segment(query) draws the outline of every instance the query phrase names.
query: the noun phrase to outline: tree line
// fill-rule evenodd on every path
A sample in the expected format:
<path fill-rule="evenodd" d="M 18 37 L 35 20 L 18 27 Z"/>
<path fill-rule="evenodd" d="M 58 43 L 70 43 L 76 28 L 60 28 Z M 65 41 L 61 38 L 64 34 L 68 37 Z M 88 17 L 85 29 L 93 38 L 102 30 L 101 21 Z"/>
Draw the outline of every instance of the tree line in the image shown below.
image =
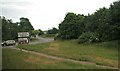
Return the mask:
<path fill-rule="evenodd" d="M 0 15 L 0 18 L 2 22 L 2 41 L 11 40 L 12 39 L 13 40 L 17 40 L 18 36 L 18 32 L 29 32 L 31 36 L 32 34 L 33 36 L 37 34 L 35 33 L 39 34 L 37 33 L 42 34 L 43 34 L 42 30 L 38 29 L 40 30 L 34 30 L 34 28 L 31 24 L 28 18 L 21 17 L 20 20 L 20 22 L 17 22 L 13 23 L 12 19 L 8 19 L 3 16 L 1 17 Z"/>
<path fill-rule="evenodd" d="M 20 22 L 17 22 L 13 23 L 12 19 L 7 19 L 7 18 L 3 16 L 1 17 L 0 15 L 0 19 L 2 22 L 2 41 L 11 40 L 12 39 L 13 40 L 17 40 L 18 38 L 18 32 L 29 32 L 30 34 L 30 36 L 36 37 L 36 35 L 43 35 L 44 33 L 45 32 L 40 29 L 36 30 L 35 30 L 31 23 L 30 22 L 28 18 L 21 17 L 20 20 Z M 51 34 L 49 35 L 53 34 L 51 35 L 58 33 L 58 29 L 54 27 L 52 29 L 48 29 L 46 32 L 46 34 Z"/>
<path fill-rule="evenodd" d="M 86 41 L 90 42 L 105 41 L 116 40 L 120 39 L 120 12 L 120 1 L 117 1 L 112 4 L 111 4 L 109 8 L 104 8 L 106 7 L 101 8 L 92 14 L 90 15 L 91 14 L 86 15 L 80 14 L 76 14 L 71 12 L 67 13 L 63 21 L 59 24 L 59 28 L 58 35 L 57 34 L 56 38 L 65 39 L 79 39 L 79 43 L 84 42 L 88 42 Z"/>
<path fill-rule="evenodd" d="M 84 42 L 94 42 L 103 41 L 118 40 L 120 39 L 119 34 L 120 36 L 120 5 L 120 1 L 117 1 L 112 4 L 111 4 L 109 8 L 104 8 L 106 7 L 101 8 L 92 14 L 85 15 L 81 14 L 76 14 L 71 12 L 67 13 L 64 19 L 59 25 L 59 29 L 54 28 L 47 30 L 47 34 L 56 34 L 56 35 L 55 38 L 56 39 L 79 39 L 79 43 Z M 20 32 L 30 32 L 31 34 L 31 35 L 35 36 L 36 34 L 41 35 L 45 33 L 40 29 L 38 30 L 34 30 L 34 28 L 31 24 L 28 18 L 23 18 L 25 17 L 20 18 L 20 22 L 13 23 L 12 20 L 13 19 L 7 19 L 3 16 L 2 18 L 0 15 L 0 20 L 2 20 L 2 40 L 5 41 L 3 40 L 13 39 L 17 39 L 17 33 Z M 59 33 L 57 34 L 55 33 Z"/>

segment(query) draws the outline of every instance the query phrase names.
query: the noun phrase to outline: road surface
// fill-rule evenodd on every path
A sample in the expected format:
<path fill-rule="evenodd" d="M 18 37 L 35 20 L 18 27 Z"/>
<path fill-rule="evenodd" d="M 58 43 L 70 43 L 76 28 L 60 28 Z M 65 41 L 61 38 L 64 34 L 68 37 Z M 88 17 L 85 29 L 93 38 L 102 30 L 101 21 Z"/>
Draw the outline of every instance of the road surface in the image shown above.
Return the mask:
<path fill-rule="evenodd" d="M 36 44 L 49 42 L 53 42 L 55 40 L 53 38 L 49 38 L 37 37 L 38 40 L 36 41 L 30 41 L 29 45 L 30 44 Z M 1 48 L 10 48 L 15 47 L 19 44 L 17 42 L 15 46 L 5 46 Z"/>
<path fill-rule="evenodd" d="M 33 42 L 28 43 L 31 44 L 45 43 L 48 42 L 53 42 L 55 40 L 53 38 L 49 38 L 37 37 L 38 40 Z"/>

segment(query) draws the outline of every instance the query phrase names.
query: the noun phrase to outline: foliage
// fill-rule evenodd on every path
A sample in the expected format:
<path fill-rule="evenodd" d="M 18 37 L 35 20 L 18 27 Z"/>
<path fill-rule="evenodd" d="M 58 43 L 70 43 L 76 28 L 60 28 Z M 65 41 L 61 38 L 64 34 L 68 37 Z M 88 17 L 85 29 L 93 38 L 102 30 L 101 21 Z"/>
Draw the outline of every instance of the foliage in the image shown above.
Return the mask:
<path fill-rule="evenodd" d="M 20 29 L 19 31 L 21 32 L 24 31 L 28 31 L 26 32 L 30 31 L 29 32 L 32 30 L 34 30 L 34 29 L 30 22 L 28 18 L 26 18 L 22 17 L 21 19 L 20 17 L 20 23 L 19 21 L 18 25 Z"/>
<path fill-rule="evenodd" d="M 58 33 L 58 29 L 53 27 L 53 28 L 48 30 L 47 33 L 48 34 L 54 34 Z"/>
<path fill-rule="evenodd" d="M 55 34 L 54 39 L 55 40 L 59 39 L 59 34 L 57 34 L 59 33 Z"/>
<path fill-rule="evenodd" d="M 12 20 L 13 19 L 7 19 L 3 16 L 4 17 L 0 18 L 2 21 L 2 41 L 4 41 L 10 39 L 17 39 L 17 35 L 18 37 L 17 33 L 20 32 L 29 32 L 34 29 L 29 21 L 29 19 L 25 18 L 20 18 L 20 22 L 13 23 Z"/>
<path fill-rule="evenodd" d="M 41 29 L 37 30 L 39 31 L 38 35 L 43 35 L 44 33 Z"/>
<path fill-rule="evenodd" d="M 17 38 L 18 27 L 16 23 L 13 23 L 11 19 L 10 20 L 5 18 L 5 17 L 0 18 L 2 19 L 2 40 L 15 39 Z"/>
<path fill-rule="evenodd" d="M 119 0 L 115 2 L 114 1 L 113 5 L 110 6 L 109 16 L 108 16 L 110 24 L 110 36 L 108 36 L 112 39 L 120 39 L 120 35 L 119 37 L 120 33 L 120 12 L 119 14 L 120 10 L 120 0 Z"/>
<path fill-rule="evenodd" d="M 82 39 L 80 40 L 81 42 L 88 41 L 89 41 L 90 34 L 87 33 L 89 32 L 98 33 L 96 34 L 100 36 L 96 37 L 101 41 L 107 41 L 120 39 L 120 36 L 117 35 L 120 35 L 120 12 L 119 14 L 120 10 L 120 1 L 117 1 L 110 5 L 110 9 L 109 7 L 108 9 L 104 7 L 102 8 L 101 8 L 92 14 L 90 15 L 89 13 L 87 16 L 81 15 L 80 14 L 76 15 L 75 13 L 67 13 L 64 19 L 59 25 L 59 36 L 57 37 L 64 39 L 77 39 L 79 36 L 79 39 Z M 93 36 L 92 39 L 96 39 L 94 37 L 96 36 Z M 88 38 L 85 38 L 86 37 Z"/>
<path fill-rule="evenodd" d="M 63 23 L 62 21 L 60 25 L 59 23 L 59 37 L 63 39 L 74 39 L 78 38 L 82 31 L 83 33 L 84 29 L 84 25 L 83 23 L 84 19 L 84 16 L 79 14 L 77 15 L 73 13 L 67 13 L 66 18 L 65 16 Z"/>
<path fill-rule="evenodd" d="M 97 34 L 91 32 L 88 32 L 84 33 L 80 36 L 78 40 L 79 40 L 79 43 L 88 42 L 98 42 L 99 41 L 98 36 Z"/>
<path fill-rule="evenodd" d="M 39 34 L 41 32 L 38 30 L 32 30 L 31 33 L 32 36 L 35 36 Z"/>

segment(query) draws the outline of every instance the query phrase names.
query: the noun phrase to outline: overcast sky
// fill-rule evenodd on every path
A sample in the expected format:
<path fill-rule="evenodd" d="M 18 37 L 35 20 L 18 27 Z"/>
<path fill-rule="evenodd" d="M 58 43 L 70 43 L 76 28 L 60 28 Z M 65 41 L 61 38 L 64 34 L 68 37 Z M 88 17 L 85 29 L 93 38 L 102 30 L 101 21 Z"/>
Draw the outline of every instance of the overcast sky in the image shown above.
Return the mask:
<path fill-rule="evenodd" d="M 64 19 L 66 13 L 71 12 L 73 12 L 77 14 L 82 14 L 87 15 L 89 12 L 90 14 L 94 12 L 100 8 L 105 7 L 109 8 L 110 4 L 114 2 L 115 1 L 117 0 L 2 0 L 2 2 L 0 2 L 0 9 L 2 9 L 2 11 L 0 11 L 0 15 L 3 16 L 4 16 L 9 19 L 12 19 L 14 23 L 15 21 L 19 22 L 19 18 L 23 17 L 28 18 L 35 29 L 49 30 L 47 29 L 50 28 L 50 30 L 53 26 L 54 27 L 58 28 L 59 23 Z"/>

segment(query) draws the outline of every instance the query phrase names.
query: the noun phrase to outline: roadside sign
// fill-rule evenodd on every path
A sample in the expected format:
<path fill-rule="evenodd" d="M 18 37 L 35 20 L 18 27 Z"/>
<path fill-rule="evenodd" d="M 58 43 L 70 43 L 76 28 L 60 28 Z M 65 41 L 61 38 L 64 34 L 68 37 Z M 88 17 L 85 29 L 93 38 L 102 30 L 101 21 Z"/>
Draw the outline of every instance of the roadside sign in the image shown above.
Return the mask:
<path fill-rule="evenodd" d="M 29 37 L 29 32 L 19 32 L 18 35 L 18 37 Z"/>

